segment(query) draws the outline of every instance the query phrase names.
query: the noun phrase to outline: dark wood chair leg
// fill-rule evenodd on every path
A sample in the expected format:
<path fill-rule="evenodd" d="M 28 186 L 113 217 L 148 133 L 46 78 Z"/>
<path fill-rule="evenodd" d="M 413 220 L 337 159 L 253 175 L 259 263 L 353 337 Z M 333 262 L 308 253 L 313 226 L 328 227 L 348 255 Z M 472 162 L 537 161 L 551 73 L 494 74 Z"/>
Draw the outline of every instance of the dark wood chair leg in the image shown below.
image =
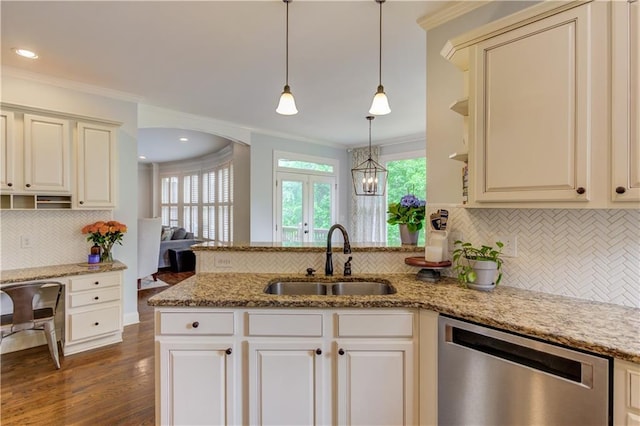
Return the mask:
<path fill-rule="evenodd" d="M 154 281 L 157 281 L 157 273 L 153 273 L 152 276 Z"/>
<path fill-rule="evenodd" d="M 139 277 L 137 280 L 137 289 L 140 290 L 141 288 L 141 280 Z"/>

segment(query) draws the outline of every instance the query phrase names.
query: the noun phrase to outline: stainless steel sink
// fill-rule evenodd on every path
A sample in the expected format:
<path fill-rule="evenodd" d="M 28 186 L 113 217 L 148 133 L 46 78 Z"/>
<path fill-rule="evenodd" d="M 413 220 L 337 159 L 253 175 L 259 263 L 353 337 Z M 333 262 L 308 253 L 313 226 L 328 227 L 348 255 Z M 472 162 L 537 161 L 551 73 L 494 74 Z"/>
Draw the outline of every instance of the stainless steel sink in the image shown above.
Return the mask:
<path fill-rule="evenodd" d="M 285 295 L 326 295 L 328 290 L 326 285 L 318 282 L 292 281 L 285 281 L 281 282 L 280 281 L 269 284 L 265 289 L 264 292 L 268 294 Z"/>
<path fill-rule="evenodd" d="M 331 285 L 331 292 L 335 295 L 380 295 L 393 294 L 397 291 L 389 284 L 380 282 L 364 281 L 358 282 L 339 282 Z"/>
<path fill-rule="evenodd" d="M 267 285 L 264 291 L 267 294 L 280 295 L 379 295 L 393 294 L 397 291 L 388 283 L 372 281 L 317 282 L 311 281 L 277 281 Z"/>

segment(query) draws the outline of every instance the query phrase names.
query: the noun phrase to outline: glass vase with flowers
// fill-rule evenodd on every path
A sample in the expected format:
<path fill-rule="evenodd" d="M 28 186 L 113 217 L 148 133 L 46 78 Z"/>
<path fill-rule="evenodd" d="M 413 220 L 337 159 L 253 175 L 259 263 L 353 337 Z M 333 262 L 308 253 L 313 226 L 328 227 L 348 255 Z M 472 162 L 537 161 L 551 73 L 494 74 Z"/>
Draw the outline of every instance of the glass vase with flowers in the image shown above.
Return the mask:
<path fill-rule="evenodd" d="M 82 228 L 82 234 L 87 234 L 87 241 L 92 242 L 101 248 L 100 261 L 103 262 L 113 262 L 113 257 L 112 248 L 115 243 L 122 245 L 123 234 L 127 232 L 127 226 L 117 221 L 99 221 Z"/>

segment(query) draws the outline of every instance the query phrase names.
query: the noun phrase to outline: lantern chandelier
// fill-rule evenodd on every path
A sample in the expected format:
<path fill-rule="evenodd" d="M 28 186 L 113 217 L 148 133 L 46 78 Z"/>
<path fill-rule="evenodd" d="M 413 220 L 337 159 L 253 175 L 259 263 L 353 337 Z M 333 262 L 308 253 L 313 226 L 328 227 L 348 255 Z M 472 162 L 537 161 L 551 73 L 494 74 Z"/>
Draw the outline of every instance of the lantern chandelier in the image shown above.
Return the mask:
<path fill-rule="evenodd" d="M 369 122 L 369 146 L 368 159 L 363 162 L 351 170 L 354 189 L 357 196 L 381 196 L 385 195 L 386 184 L 387 180 L 387 170 L 377 162 L 372 159 L 371 150 L 371 123 L 375 116 L 367 116 L 366 118 Z"/>

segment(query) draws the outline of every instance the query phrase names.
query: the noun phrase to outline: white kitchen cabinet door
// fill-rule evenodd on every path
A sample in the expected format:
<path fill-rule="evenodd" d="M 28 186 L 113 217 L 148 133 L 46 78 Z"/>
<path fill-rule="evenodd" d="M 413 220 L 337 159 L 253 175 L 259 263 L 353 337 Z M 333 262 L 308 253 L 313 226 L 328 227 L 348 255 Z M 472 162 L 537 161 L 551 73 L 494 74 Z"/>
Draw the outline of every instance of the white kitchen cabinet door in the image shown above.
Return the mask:
<path fill-rule="evenodd" d="M 622 360 L 614 359 L 613 394 L 614 425 L 619 426 L 640 426 L 640 365 Z"/>
<path fill-rule="evenodd" d="M 600 35 L 594 32 L 592 4 L 585 4 L 545 18 L 485 40 L 470 48 L 470 115 L 473 141 L 471 145 L 473 165 L 470 169 L 475 202 L 542 202 L 546 201 L 585 202 L 591 198 L 590 173 L 591 126 L 593 122 L 603 118 L 594 106 L 594 66 L 607 66 L 593 61 L 591 56 L 592 45 Z"/>
<path fill-rule="evenodd" d="M 410 342 L 388 341 L 362 342 L 344 340 L 336 342 L 335 350 L 337 363 L 337 425 L 411 425 L 418 422 L 416 398 L 418 394 L 414 377 L 416 370 L 414 363 L 414 345 Z"/>
<path fill-rule="evenodd" d="M 0 174 L 0 189 L 4 190 L 15 190 L 15 163 L 16 143 L 17 141 L 14 134 L 14 116 L 13 112 L 5 111 L 0 111 L 0 154 L 1 162 L 0 167 L 2 168 Z"/>
<path fill-rule="evenodd" d="M 612 2 L 612 177 L 611 194 L 613 202 L 640 201 L 640 76 L 640 2 L 636 0 Z"/>
<path fill-rule="evenodd" d="M 70 126 L 68 120 L 29 114 L 24 114 L 24 186 L 21 190 L 43 193 L 70 193 Z"/>
<path fill-rule="evenodd" d="M 237 423 L 234 417 L 234 364 L 236 356 L 232 343 L 197 341 L 183 342 L 179 343 L 167 342 L 160 342 L 160 381 L 165 384 L 160 389 L 160 418 L 157 422 L 163 425 L 233 425 Z"/>
<path fill-rule="evenodd" d="M 77 170 L 75 208 L 112 208 L 116 206 L 116 184 L 117 166 L 115 127 L 85 123 L 80 122 L 77 126 L 76 160 Z"/>
<path fill-rule="evenodd" d="M 268 341 L 249 341 L 249 425 L 309 425 L 324 424 L 328 422 L 322 420 L 323 406 L 322 401 L 324 357 L 321 340 L 282 340 L 273 338 Z"/>

